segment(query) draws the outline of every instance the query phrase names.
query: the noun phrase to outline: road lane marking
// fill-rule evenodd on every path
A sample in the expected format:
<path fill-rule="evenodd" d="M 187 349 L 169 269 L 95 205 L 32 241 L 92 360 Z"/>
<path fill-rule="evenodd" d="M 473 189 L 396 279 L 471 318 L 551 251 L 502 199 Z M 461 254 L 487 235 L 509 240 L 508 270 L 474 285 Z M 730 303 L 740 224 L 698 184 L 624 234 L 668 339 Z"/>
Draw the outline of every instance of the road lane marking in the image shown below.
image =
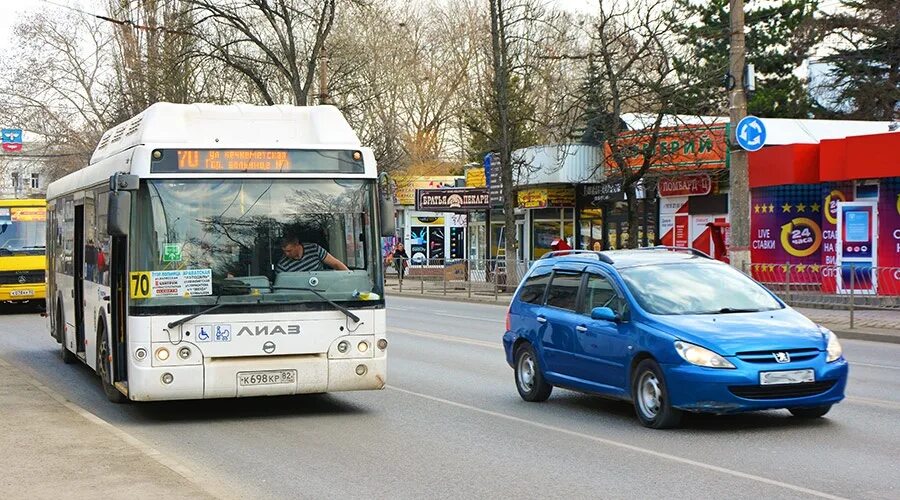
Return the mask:
<path fill-rule="evenodd" d="M 851 360 L 848 360 L 851 366 L 860 366 L 876 368 L 896 370 L 900 370 L 900 367 L 896 366 L 883 365 L 860 362 L 855 361 Z"/>
<path fill-rule="evenodd" d="M 478 346 L 501 350 L 503 350 L 503 347 L 499 340 L 496 342 L 491 342 L 434 333 L 408 329 L 392 327 L 388 329 L 388 333 L 399 333 L 404 335 L 408 335 L 432 339 Z"/>
<path fill-rule="evenodd" d="M 900 402 L 855 396 L 847 396 L 845 400 L 852 403 L 871 405 L 891 409 L 900 410 Z"/>
<path fill-rule="evenodd" d="M 413 396 L 495 417 L 538 428 L 592 441 L 606 445 L 639 453 L 732 476 L 750 480 L 822 498 L 844 500 L 844 498 L 827 493 L 780 481 L 759 476 L 662 452 L 647 449 L 621 442 L 542 423 L 532 421 L 506 414 L 413 391 L 387 384 L 386 388 Z"/>
<path fill-rule="evenodd" d="M 440 316 L 452 317 L 454 318 L 469 319 L 479 321 L 492 322 L 501 324 L 505 324 L 505 320 L 490 319 L 464 315 L 460 315 L 447 313 L 436 312 L 433 314 Z"/>

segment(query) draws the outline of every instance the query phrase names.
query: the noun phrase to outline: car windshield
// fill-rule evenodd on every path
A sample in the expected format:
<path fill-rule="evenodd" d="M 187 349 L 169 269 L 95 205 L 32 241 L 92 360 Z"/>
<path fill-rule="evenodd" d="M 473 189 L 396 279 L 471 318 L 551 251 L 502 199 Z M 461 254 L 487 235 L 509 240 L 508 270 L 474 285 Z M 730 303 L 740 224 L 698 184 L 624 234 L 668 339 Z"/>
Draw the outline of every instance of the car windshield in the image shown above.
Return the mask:
<path fill-rule="evenodd" d="M 46 233 L 45 229 L 46 221 L 46 211 L 44 207 L 0 207 L 0 256 L 7 255 L 44 255 L 45 249 Z"/>
<path fill-rule="evenodd" d="M 763 287 L 728 265 L 710 262 L 700 263 L 684 263 L 661 265 L 646 265 L 623 269 L 619 272 L 640 306 L 651 314 L 668 315 L 716 314 L 775 310 L 782 308 L 781 304 Z"/>
<path fill-rule="evenodd" d="M 147 180 L 140 186 L 132 213 L 130 293 L 133 306 L 207 306 L 218 303 L 262 304 L 366 300 L 380 295 L 380 267 L 375 265 L 373 249 L 377 249 L 370 216 L 374 211 L 373 182 L 364 180 L 256 179 Z M 331 264 L 336 262 L 342 265 L 336 271 Z"/>

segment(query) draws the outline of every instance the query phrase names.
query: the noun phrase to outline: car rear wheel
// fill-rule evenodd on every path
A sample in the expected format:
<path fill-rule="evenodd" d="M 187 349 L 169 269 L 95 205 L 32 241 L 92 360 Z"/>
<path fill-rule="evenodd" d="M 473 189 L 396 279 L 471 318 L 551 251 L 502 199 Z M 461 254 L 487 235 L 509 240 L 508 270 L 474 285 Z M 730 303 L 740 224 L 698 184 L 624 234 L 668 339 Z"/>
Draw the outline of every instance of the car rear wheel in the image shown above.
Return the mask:
<path fill-rule="evenodd" d="M 829 412 L 831 408 L 831 405 L 824 405 L 824 406 L 801 408 L 789 408 L 789 410 L 794 417 L 808 419 L 820 418 Z"/>
<path fill-rule="evenodd" d="M 523 344 L 516 352 L 515 375 L 516 386 L 519 393 L 523 400 L 530 402 L 541 402 L 547 400 L 552 392 L 553 386 L 546 382 L 539 365 L 538 360 L 533 348 L 530 344 Z"/>
<path fill-rule="evenodd" d="M 664 377 L 662 371 L 656 362 L 651 359 L 645 359 L 638 364 L 632 378 L 632 396 L 637 416 L 639 420 L 644 426 L 656 429 L 672 428 L 679 424 L 683 413 L 671 406 Z"/>

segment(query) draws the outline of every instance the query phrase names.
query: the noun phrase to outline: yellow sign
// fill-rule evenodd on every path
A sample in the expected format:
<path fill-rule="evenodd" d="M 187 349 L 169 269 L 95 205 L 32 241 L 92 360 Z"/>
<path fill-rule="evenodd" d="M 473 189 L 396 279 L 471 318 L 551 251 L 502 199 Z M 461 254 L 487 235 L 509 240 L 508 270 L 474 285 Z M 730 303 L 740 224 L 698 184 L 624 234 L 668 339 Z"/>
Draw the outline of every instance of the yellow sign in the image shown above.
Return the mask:
<path fill-rule="evenodd" d="M 415 205 L 415 190 L 420 189 L 437 188 L 449 186 L 454 186 L 457 177 L 451 176 L 428 176 L 426 177 L 395 177 L 396 189 L 395 196 L 397 205 Z"/>
<path fill-rule="evenodd" d="M 549 187 L 547 188 L 534 188 L 519 190 L 517 196 L 518 206 L 522 208 L 570 207 L 574 207 L 575 203 L 575 190 L 571 187 Z"/>
<path fill-rule="evenodd" d="M 30 207 L 16 208 L 14 207 L 10 209 L 11 222 L 42 222 L 46 221 L 46 210 L 42 207 Z"/>
<path fill-rule="evenodd" d="M 151 273 L 138 271 L 139 272 L 130 272 L 130 297 L 134 299 L 145 299 L 151 297 Z"/>
<path fill-rule="evenodd" d="M 487 187 L 486 182 L 485 172 L 484 168 L 471 168 L 465 171 L 465 177 L 466 187 Z"/>

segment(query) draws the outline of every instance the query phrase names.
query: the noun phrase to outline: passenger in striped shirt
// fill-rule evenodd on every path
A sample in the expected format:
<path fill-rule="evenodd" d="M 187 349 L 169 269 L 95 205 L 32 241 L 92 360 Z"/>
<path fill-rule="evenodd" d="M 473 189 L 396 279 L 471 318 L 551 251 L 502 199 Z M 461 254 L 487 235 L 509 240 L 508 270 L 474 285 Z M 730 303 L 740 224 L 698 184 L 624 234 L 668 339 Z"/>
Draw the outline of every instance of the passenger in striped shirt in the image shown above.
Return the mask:
<path fill-rule="evenodd" d="M 324 270 L 326 266 L 335 270 L 348 270 L 347 266 L 316 243 L 301 243 L 296 236 L 285 236 L 282 241 L 282 248 L 284 255 L 275 266 L 275 271 L 279 273 L 284 272 L 315 271 Z"/>

